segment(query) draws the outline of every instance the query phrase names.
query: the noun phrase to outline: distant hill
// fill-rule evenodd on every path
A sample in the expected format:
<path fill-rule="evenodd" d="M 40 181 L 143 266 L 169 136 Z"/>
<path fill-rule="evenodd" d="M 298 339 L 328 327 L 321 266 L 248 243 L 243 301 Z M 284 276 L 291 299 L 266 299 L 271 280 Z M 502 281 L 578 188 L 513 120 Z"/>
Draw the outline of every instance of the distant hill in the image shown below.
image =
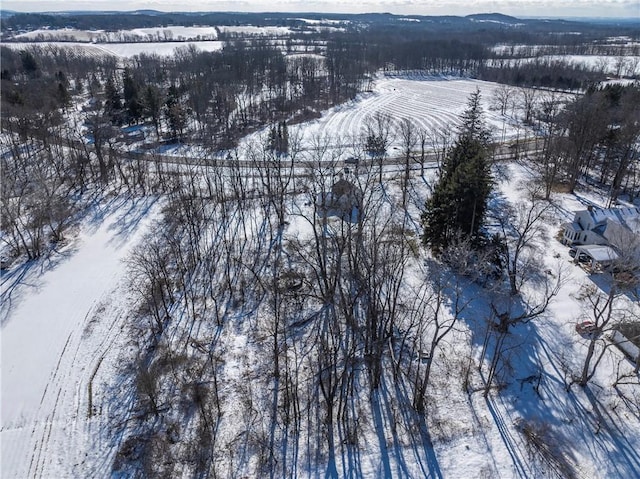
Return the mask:
<path fill-rule="evenodd" d="M 161 12 L 150 8 L 126 12 L 110 11 L 79 11 L 24 13 L 7 10 L 2 11 L 0 28 L 3 32 L 20 31 L 28 31 L 43 28 L 73 28 L 83 30 L 99 29 L 112 30 L 164 27 L 170 25 L 193 26 L 245 25 L 264 26 L 286 26 L 296 28 L 304 28 L 305 24 L 300 18 L 314 19 L 320 22 L 324 20 L 344 22 L 346 28 L 358 29 L 366 25 L 383 28 L 402 26 L 404 32 L 486 32 L 519 29 L 525 24 L 527 33 L 537 32 L 541 33 L 584 32 L 612 28 L 613 24 L 586 20 L 574 21 L 554 19 L 524 19 L 498 13 L 481 13 L 464 16 L 438 16 L 396 15 L 388 13 L 339 14 L 303 12 L 298 13 L 286 12 Z M 633 23 L 622 25 L 627 28 L 634 28 Z"/>
<path fill-rule="evenodd" d="M 496 22 L 500 23 L 509 24 L 522 24 L 524 21 L 518 18 L 498 13 L 482 13 L 478 14 L 467 15 L 465 18 L 478 21 Z"/>

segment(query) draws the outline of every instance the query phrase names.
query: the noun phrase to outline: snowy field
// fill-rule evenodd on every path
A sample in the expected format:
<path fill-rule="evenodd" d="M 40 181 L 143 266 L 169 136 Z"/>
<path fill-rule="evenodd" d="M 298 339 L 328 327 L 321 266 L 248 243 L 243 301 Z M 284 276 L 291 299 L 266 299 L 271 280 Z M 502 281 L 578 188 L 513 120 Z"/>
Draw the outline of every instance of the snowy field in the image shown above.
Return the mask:
<path fill-rule="evenodd" d="M 127 340 L 122 330 L 127 321 L 124 259 L 150 225 L 155 209 L 149 200 L 132 201 L 117 199 L 95 207 L 90 216 L 81 225 L 79 235 L 49 258 L 3 275 L 2 280 L 1 316 L 2 424 L 0 435 L 2 446 L 1 474 L 2 478 L 21 478 L 104 477 L 108 475 L 109 464 L 100 462 L 109 457 L 111 445 L 101 441 L 116 440 L 100 434 L 104 417 L 99 393 L 104 373 L 113 375 L 114 363 Z M 96 474 L 89 474 L 87 460 L 89 455 Z M 98 450 L 102 457 L 94 457 Z"/>
<path fill-rule="evenodd" d="M 377 75 L 371 90 L 360 94 L 353 100 L 325 111 L 319 119 L 289 127 L 289 136 L 298 140 L 302 149 L 307 150 L 316 148 L 320 140 L 332 138 L 332 147 L 338 145 L 345 156 L 357 155 L 368 125 L 372 125 L 377 115 L 386 115 L 390 120 L 388 153 L 393 156 L 400 152 L 402 139 L 399 131 L 400 123 L 405 119 L 411 121 L 417 130 L 424 130 L 427 134 L 427 148 L 434 148 L 433 139 L 445 131 L 453 132 L 460 113 L 464 111 L 470 94 L 479 89 L 487 125 L 495 141 L 507 141 L 524 136 L 526 129 L 516 120 L 516 116 L 521 114 L 520 107 L 510 108 L 503 116 L 492 107 L 494 93 L 501 84 L 457 77 L 437 77 L 414 73 Z M 208 153 L 197 147 L 186 145 L 171 145 L 160 152 L 166 155 L 184 157 L 205 157 Z M 240 147 L 257 142 L 261 143 L 267 138 L 269 128 L 265 128 L 243 139 Z M 517 93 L 513 100 L 519 100 Z"/>
<path fill-rule="evenodd" d="M 327 110 L 318 119 L 289 127 L 289 136 L 297 138 L 303 150 L 314 149 L 320 139 L 333 138 L 332 146 L 340 145 L 346 155 L 358 154 L 356 150 L 362 146 L 367 126 L 373 124 L 377 115 L 385 115 L 390 119 L 389 154 L 394 155 L 401 147 L 400 124 L 405 119 L 411 121 L 416 130 L 424 130 L 427 134 L 427 148 L 433 147 L 432 139 L 443 132 L 454 131 L 460 113 L 465 110 L 470 94 L 480 89 L 486 123 L 495 141 L 507 141 L 524 136 L 526 128 L 515 119 L 521 112 L 520 107 L 510 108 L 502 115 L 492 107 L 494 93 L 501 84 L 465 78 L 444 76 L 439 77 L 429 76 L 418 73 L 397 73 L 377 76 L 370 91 L 359 94 L 355 99 Z M 184 157 L 191 156 L 201 158 L 207 155 L 206 151 L 190 145 L 172 145 L 162 150 L 162 154 Z M 241 146 L 264 141 L 270 128 L 265 128 L 241 140 Z M 519 103 L 518 92 L 514 97 L 514 102 Z"/>
<path fill-rule="evenodd" d="M 101 30 L 49 29 L 40 29 L 15 35 L 13 38 L 26 40 L 65 41 L 72 40 L 80 42 L 120 42 L 125 37 L 132 41 L 152 41 L 173 40 L 178 41 L 208 39 L 212 40 L 217 38 L 217 27 L 197 27 L 171 26 L 173 27 L 142 28 L 114 31 L 110 32 Z"/>
<path fill-rule="evenodd" d="M 131 58 L 142 53 L 147 54 L 154 54 L 162 56 L 169 56 L 174 54 L 176 49 L 187 48 L 193 46 L 202 51 L 218 51 L 222 49 L 223 45 L 223 41 L 164 41 L 162 42 L 144 42 L 122 43 L 100 43 L 100 44 L 76 42 L 52 42 L 24 43 L 18 42 L 6 43 L 3 45 L 16 50 L 28 49 L 33 47 L 44 48 L 51 47 L 69 49 L 79 56 L 114 56 L 120 58 Z"/>
<path fill-rule="evenodd" d="M 124 259 L 147 232 L 151 231 L 160 207 L 152 201 L 115 199 L 99 206 L 80 225 L 78 235 L 48 259 L 11 271 L 2 277 L 2 430 L 2 478 L 105 477 L 111 475 L 111 462 L 122 438 L 109 436 L 109 408 L 126 408 L 131 398 L 123 392 L 118 404 L 104 404 L 102 391 L 114 387 L 118 360 L 130 353 L 126 329 L 130 318 Z M 575 324 L 588 313 L 577 298 L 583 284 L 604 284 L 604 277 L 591 275 L 572 263 L 567 249 L 554 238 L 562 223 L 572 218 L 572 211 L 590 204 L 604 206 L 606 199 L 596 196 L 555 194 L 551 216 L 546 220 L 536 259 L 542 270 L 561 271 L 567 280 L 546 314 L 529 324 L 514 328 L 508 362 L 514 382 L 484 400 L 479 392 L 467 395 L 458 382 L 459 372 L 438 363 L 429 427 L 434 441 L 433 451 L 426 445 L 408 444 L 386 448 L 396 425 L 389 423 L 378 437 L 369 430 L 359 452 L 361 478 L 377 478 L 388 472 L 404 477 L 465 478 L 523 478 L 556 477 L 535 465 L 517 428 L 524 421 L 546 427 L 579 479 L 640 478 L 640 424 L 638 408 L 640 390 L 622 387 L 623 397 L 610 388 L 618 372 L 632 368 L 619 351 L 611 347 L 602 359 L 592 389 L 566 388 L 567 377 L 578 370 L 587 350 L 587 341 L 575 333 Z M 400 76 L 378 77 L 372 92 L 362 94 L 351 103 L 334 108 L 320 119 L 294 127 L 308 144 L 319 134 L 354 142 L 377 112 L 389 114 L 395 123 L 406 117 L 424 129 L 452 128 L 466 105 L 469 94 L 480 89 L 493 136 L 513 137 L 517 132 L 509 117 L 503 117 L 488 108 L 496 84 L 466 79 Z M 239 386 L 249 384 L 239 365 L 255 372 L 250 345 L 233 328 L 225 330 L 227 397 L 240 399 Z M 464 317 L 446 352 L 467 354 L 466 345 L 480 349 L 487 312 L 472 286 L 465 292 L 473 302 Z M 533 184 L 532 172 L 521 164 L 500 164 L 495 167 L 496 191 L 492 205 L 515 204 L 525 197 L 526 185 Z M 306 196 L 292 198 L 287 235 L 306 236 L 304 215 L 313 216 Z M 414 171 L 412 201 L 408 210 L 416 224 L 433 175 L 423 179 Z M 399 200 L 397 167 L 384 170 L 390 201 Z M 324 472 L 322 463 L 317 469 L 300 470 L 300 477 L 316 477 Z M 424 261 L 423 252 L 409 274 L 416 279 Z M 223 439 L 243 424 L 232 424 L 220 432 Z M 523 294 L 535 295 L 534 286 L 526 287 Z M 247 335 L 252 332 L 249 320 L 242 327 Z M 637 303 L 628 302 L 625 308 L 637 310 Z M 531 377 L 539 377 L 537 389 L 532 386 Z"/>
<path fill-rule="evenodd" d="M 516 130 L 509 127 L 510 118 L 491 110 L 490 106 L 494 92 L 500 85 L 495 83 L 455 77 L 433 77 L 416 74 L 401 74 L 396 77 L 392 75 L 379 77 L 376 81 L 373 91 L 359 95 L 357 99 L 334 108 L 318 120 L 302 126 L 301 131 L 306 141 L 318 135 L 340 136 L 346 140 L 354 143 L 360 138 L 368 123 L 372 121 L 376 114 L 388 115 L 396 128 L 403 119 L 411 120 L 416 127 L 429 131 L 450 127 L 456 123 L 459 114 L 466 108 L 469 95 L 479 89 L 486 115 L 486 120 L 496 139 L 502 139 L 504 130 L 504 139 L 515 138 Z M 396 146 L 400 139 L 394 136 Z"/>
<path fill-rule="evenodd" d="M 291 34 L 292 30 L 288 27 L 268 26 L 252 26 L 249 25 L 245 26 L 222 26 L 218 27 L 221 33 L 231 34 L 241 36 L 285 36 Z"/>

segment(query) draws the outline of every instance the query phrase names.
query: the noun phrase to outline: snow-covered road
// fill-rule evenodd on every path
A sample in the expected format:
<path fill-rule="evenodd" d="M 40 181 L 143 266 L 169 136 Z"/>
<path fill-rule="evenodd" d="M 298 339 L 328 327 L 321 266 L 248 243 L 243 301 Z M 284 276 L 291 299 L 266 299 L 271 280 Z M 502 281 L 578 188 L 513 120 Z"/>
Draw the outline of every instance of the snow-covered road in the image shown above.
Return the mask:
<path fill-rule="evenodd" d="M 93 442 L 88 404 L 88 386 L 105 354 L 117 339 L 124 324 L 126 310 L 122 300 L 125 270 L 121 262 L 149 226 L 155 210 L 150 200 L 134 202 L 120 199 L 93 212 L 93 216 L 83 223 L 78 237 L 68 246 L 48 260 L 32 264 L 17 283 L 15 271 L 3 278 L 1 314 L 3 321 L 1 335 L 2 405 L 0 438 L 2 442 L 1 477 L 6 478 L 49 477 L 74 477 L 101 452 L 87 449 Z"/>

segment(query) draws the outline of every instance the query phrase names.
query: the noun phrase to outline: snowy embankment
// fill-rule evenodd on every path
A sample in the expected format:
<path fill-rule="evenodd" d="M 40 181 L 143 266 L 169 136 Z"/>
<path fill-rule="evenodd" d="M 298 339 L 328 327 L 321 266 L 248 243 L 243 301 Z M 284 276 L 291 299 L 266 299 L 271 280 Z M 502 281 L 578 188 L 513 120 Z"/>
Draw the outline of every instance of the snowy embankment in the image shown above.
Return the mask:
<path fill-rule="evenodd" d="M 109 370 L 116 358 L 117 346 L 126 339 L 121 333 L 127 313 L 124 259 L 149 227 L 156 212 L 153 201 L 115 199 L 109 203 L 96 206 L 89 218 L 83 222 L 78 237 L 50 257 L 15 269 L 3 277 L 1 314 L 2 320 L 2 424 L 0 436 L 2 443 L 2 477 L 12 478 L 35 477 L 86 477 L 87 468 L 109 466 L 109 449 L 102 444 L 99 435 L 102 423 L 99 390 L 101 372 Z"/>

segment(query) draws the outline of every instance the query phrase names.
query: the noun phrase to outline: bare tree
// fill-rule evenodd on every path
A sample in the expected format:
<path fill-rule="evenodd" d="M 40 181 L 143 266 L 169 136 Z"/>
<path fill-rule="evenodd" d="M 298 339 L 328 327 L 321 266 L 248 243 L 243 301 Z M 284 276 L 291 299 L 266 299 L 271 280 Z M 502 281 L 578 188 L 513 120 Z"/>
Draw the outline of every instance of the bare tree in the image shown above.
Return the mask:
<path fill-rule="evenodd" d="M 494 107 L 499 111 L 502 116 L 506 115 L 508 109 L 512 102 L 516 92 L 513 88 L 506 84 L 502 84 L 497 88 L 495 89 L 492 98 L 492 103 Z"/>
<path fill-rule="evenodd" d="M 383 180 L 383 164 L 387 154 L 387 150 L 392 140 L 391 117 L 387 114 L 380 112 L 376 112 L 365 124 L 363 136 L 363 142 L 365 151 L 369 154 L 373 161 L 377 162 L 379 170 L 379 183 L 382 184 Z"/>
<path fill-rule="evenodd" d="M 439 172 L 454 142 L 453 133 L 452 135 L 453 128 L 449 126 L 437 126 L 429 131 L 427 135 L 432 146 L 438 170 Z"/>
<path fill-rule="evenodd" d="M 582 387 L 587 385 L 595 375 L 597 369 L 609 348 L 616 343 L 606 341 L 606 333 L 612 330 L 615 325 L 625 321 L 631 312 L 629 306 L 624 299 L 622 291 L 613 285 L 608 292 L 603 292 L 593 285 L 587 285 L 582 288 L 579 300 L 583 302 L 585 309 L 591 320 L 591 324 L 583 332 L 588 342 L 587 350 L 580 374 L 574 380 Z"/>
<path fill-rule="evenodd" d="M 411 120 L 405 118 L 400 122 L 399 133 L 402 143 L 402 148 L 404 159 L 404 174 L 402 190 L 403 191 L 402 204 L 403 208 L 405 208 L 409 186 L 411 162 L 412 157 L 418 138 L 415 128 Z"/>
<path fill-rule="evenodd" d="M 520 100 L 520 104 L 524 114 L 524 122 L 529 125 L 533 119 L 533 115 L 535 110 L 537 98 L 538 95 L 536 90 L 529 88 L 520 88 L 519 91 Z"/>
<path fill-rule="evenodd" d="M 554 92 L 549 92 L 541 99 L 538 115 L 541 121 L 541 128 L 543 139 L 542 152 L 537 157 L 539 161 L 541 178 L 545 188 L 544 196 L 547 200 L 550 198 L 552 190 L 558 180 L 563 161 L 562 156 L 562 149 L 560 145 L 565 132 L 562 128 L 559 119 L 561 108 L 560 97 Z"/>
<path fill-rule="evenodd" d="M 412 347 L 413 359 L 405 372 L 413 384 L 413 407 L 419 412 L 425 412 L 426 405 L 425 400 L 430 381 L 432 368 L 436 356 L 442 354 L 441 348 L 444 341 L 456 327 L 463 313 L 471 305 L 471 299 L 465 298 L 462 280 L 463 276 L 450 268 L 432 263 L 426 273 L 430 280 L 425 282 L 418 291 L 413 292 L 414 302 L 411 310 L 411 316 L 416 318 L 415 322 L 410 323 L 406 333 L 413 335 L 413 342 Z"/>
<path fill-rule="evenodd" d="M 501 231 L 500 242 L 504 249 L 505 262 L 511 295 L 519 294 L 521 286 L 535 274 L 539 272 L 538 253 L 538 247 L 543 240 L 545 231 L 544 224 L 548 214 L 552 207 L 551 203 L 542 198 L 540 188 L 533 187 L 527 190 L 527 198 L 523 201 L 516 203 L 514 207 L 506 206 L 499 214 L 497 218 Z"/>
<path fill-rule="evenodd" d="M 488 319 L 488 325 L 481 353 L 480 368 L 482 370 L 484 359 L 487 352 L 491 336 L 495 337 L 492 355 L 484 378 L 485 386 L 483 394 L 487 397 L 493 385 L 494 379 L 505 350 L 505 342 L 512 328 L 519 325 L 528 323 L 544 314 L 551 302 L 559 292 L 565 281 L 562 267 L 559 266 L 556 271 L 549 274 L 545 273 L 538 281 L 535 288 L 525 297 L 518 295 L 504 294 L 498 291 L 490 301 L 491 315 Z"/>

